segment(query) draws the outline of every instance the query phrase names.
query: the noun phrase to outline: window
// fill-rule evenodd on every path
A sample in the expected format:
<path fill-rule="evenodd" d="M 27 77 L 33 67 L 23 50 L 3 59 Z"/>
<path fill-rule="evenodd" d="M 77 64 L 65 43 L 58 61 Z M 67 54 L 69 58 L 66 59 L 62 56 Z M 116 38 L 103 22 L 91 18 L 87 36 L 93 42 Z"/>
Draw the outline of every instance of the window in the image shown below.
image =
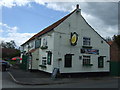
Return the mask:
<path fill-rule="evenodd" d="M 31 45 L 30 45 L 32 49 L 34 46 L 34 42 L 31 42 Z"/>
<path fill-rule="evenodd" d="M 37 39 L 35 42 L 35 48 L 39 48 L 41 45 L 41 39 Z"/>
<path fill-rule="evenodd" d="M 46 65 L 46 57 L 42 57 L 42 65 Z"/>
<path fill-rule="evenodd" d="M 90 46 L 90 38 L 86 37 L 83 37 L 83 45 L 88 46 Z"/>
<path fill-rule="evenodd" d="M 65 63 L 64 67 L 72 67 L 72 55 L 74 54 L 66 54 L 65 57 L 65 62 L 63 63 Z"/>
<path fill-rule="evenodd" d="M 46 60 L 42 60 L 42 65 L 46 65 Z"/>
<path fill-rule="evenodd" d="M 47 46 L 47 38 L 43 38 L 43 42 L 42 45 L 43 47 Z"/>
<path fill-rule="evenodd" d="M 83 66 L 86 65 L 90 65 L 90 56 L 83 56 Z"/>
<path fill-rule="evenodd" d="M 50 65 L 51 65 L 52 57 L 52 52 L 49 51 L 47 54 L 47 64 Z"/>
<path fill-rule="evenodd" d="M 98 56 L 98 68 L 103 68 L 104 66 L 104 57 L 100 56 L 99 58 Z"/>

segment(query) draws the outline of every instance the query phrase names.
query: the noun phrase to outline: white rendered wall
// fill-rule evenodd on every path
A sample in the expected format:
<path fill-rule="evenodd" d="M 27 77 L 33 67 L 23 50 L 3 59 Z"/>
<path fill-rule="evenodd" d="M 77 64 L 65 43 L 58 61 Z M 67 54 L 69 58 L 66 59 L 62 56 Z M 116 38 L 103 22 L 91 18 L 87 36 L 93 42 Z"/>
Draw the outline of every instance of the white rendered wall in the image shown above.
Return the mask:
<path fill-rule="evenodd" d="M 84 20 L 81 16 L 80 13 L 77 13 L 75 12 L 57 27 L 55 28 L 54 49 L 54 67 L 59 67 L 61 73 L 84 72 L 104 72 L 109 71 L 109 62 L 106 61 L 109 60 L 110 60 L 109 51 L 109 45 L 94 31 Z M 91 45 L 93 48 L 94 49 L 99 49 L 99 55 L 86 54 L 91 56 L 91 64 L 92 62 L 93 66 L 86 67 L 82 65 L 82 60 L 79 60 L 79 56 L 81 56 L 86 55 L 80 53 L 80 49 L 82 48 L 83 42 L 83 37 L 86 37 L 84 36 L 92 38 L 91 39 Z M 72 60 L 72 67 L 68 68 L 65 68 L 64 65 L 64 55 L 67 54 L 71 54 L 69 53 L 74 54 Z M 77 32 L 78 36 L 78 42 L 76 46 L 71 46 L 69 41 L 71 32 Z M 98 57 L 100 56 L 106 56 L 104 60 L 104 68 L 98 68 Z M 61 59 L 62 57 L 62 61 L 58 61 L 59 56 Z M 103 43 L 100 42 L 103 41 Z"/>
<path fill-rule="evenodd" d="M 50 73 L 52 73 L 53 67 L 53 54 L 52 55 L 52 60 L 51 65 L 46 65 L 46 68 L 41 68 L 39 65 L 43 64 L 42 63 L 42 57 L 47 57 L 47 51 L 51 51 L 53 53 L 54 52 L 54 33 L 52 32 L 48 32 L 50 33 L 43 35 L 45 36 L 40 37 L 41 39 L 41 43 L 43 43 L 43 39 L 46 38 L 47 40 L 47 44 L 48 48 L 44 50 L 43 50 L 39 48 L 39 62 L 37 63 L 39 63 L 38 68 L 39 70 L 44 71 Z"/>
<path fill-rule="evenodd" d="M 33 69 L 38 70 L 38 66 L 39 56 L 39 49 L 36 49 L 32 54 L 32 68 L 30 69 Z"/>

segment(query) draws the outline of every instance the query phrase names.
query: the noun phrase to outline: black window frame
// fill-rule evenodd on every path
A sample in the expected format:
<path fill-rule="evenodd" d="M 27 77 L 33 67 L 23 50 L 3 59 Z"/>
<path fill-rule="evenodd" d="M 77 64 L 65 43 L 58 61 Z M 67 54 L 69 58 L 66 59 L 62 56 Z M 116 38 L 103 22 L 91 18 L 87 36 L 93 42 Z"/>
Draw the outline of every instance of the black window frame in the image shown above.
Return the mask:
<path fill-rule="evenodd" d="M 47 64 L 50 65 L 51 65 L 52 59 L 52 52 L 50 51 L 48 52 L 47 53 Z"/>
<path fill-rule="evenodd" d="M 72 58 L 73 54 L 66 54 L 64 57 L 64 67 L 69 68 L 73 67 L 72 66 Z"/>
<path fill-rule="evenodd" d="M 99 58 L 98 56 L 98 68 L 104 68 L 104 57 L 100 56 Z"/>

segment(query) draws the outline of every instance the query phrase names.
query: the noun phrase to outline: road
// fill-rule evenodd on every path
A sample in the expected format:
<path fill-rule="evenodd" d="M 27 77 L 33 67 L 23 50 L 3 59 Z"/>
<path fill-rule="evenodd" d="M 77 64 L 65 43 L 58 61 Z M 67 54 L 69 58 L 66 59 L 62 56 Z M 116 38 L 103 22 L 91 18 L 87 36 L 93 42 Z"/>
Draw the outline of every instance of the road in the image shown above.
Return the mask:
<path fill-rule="evenodd" d="M 20 85 L 15 83 L 11 78 L 7 72 L 3 72 L 2 75 L 2 88 L 118 88 L 118 78 L 111 78 L 103 80 L 104 79 L 101 80 L 97 79 L 99 80 L 95 79 L 88 79 L 90 78 L 83 80 L 83 78 L 81 82 L 74 83 L 64 84 L 47 85 L 32 85 L 34 86 L 28 85 Z"/>

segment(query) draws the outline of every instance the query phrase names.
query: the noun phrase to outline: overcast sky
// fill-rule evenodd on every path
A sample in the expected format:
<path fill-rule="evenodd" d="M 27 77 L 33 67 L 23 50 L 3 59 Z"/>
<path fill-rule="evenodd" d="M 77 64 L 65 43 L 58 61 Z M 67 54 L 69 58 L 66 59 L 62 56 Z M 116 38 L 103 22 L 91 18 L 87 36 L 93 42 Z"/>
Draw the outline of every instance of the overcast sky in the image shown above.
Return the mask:
<path fill-rule="evenodd" d="M 0 14 L 1 14 L 0 21 L 0 40 L 10 41 L 11 40 L 16 40 L 14 41 L 18 44 L 16 45 L 20 45 L 23 43 L 36 33 L 43 29 L 49 25 L 55 22 L 63 17 L 68 14 L 75 9 L 77 3 L 78 5 L 79 3 L 82 13 L 82 15 L 86 20 L 101 36 L 105 38 L 108 37 L 112 37 L 112 36 L 117 34 L 118 32 L 118 2 L 68 2 L 43 2 L 43 0 L 1 0 L 0 3 L 0 7 L 2 6 L 2 8 L 0 8 Z M 53 0 L 48 0 L 51 1 Z"/>

